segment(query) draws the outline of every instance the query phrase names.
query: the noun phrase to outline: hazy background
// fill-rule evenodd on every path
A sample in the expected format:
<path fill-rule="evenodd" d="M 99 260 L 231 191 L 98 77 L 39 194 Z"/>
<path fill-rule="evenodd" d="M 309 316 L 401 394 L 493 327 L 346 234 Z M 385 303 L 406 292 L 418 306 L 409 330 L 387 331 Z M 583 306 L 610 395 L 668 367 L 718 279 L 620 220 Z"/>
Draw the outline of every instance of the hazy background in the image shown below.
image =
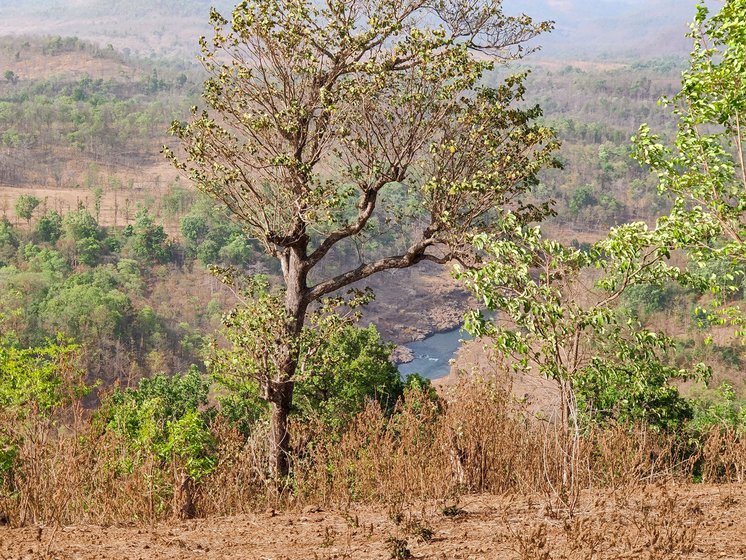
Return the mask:
<path fill-rule="evenodd" d="M 206 15 L 211 4 L 226 14 L 234 4 L 229 0 L 18 0 L 0 0 L 0 35 L 17 34 L 47 34 L 76 36 L 142 55 L 179 56 L 195 53 L 197 36 L 210 32 Z M 695 1 L 665 0 L 506 0 L 505 5 L 507 13 L 523 12 L 540 19 L 556 20 L 556 32 L 541 38 L 543 58 L 624 60 L 633 57 L 656 57 L 687 53 L 689 42 L 684 36 L 695 11 Z"/>

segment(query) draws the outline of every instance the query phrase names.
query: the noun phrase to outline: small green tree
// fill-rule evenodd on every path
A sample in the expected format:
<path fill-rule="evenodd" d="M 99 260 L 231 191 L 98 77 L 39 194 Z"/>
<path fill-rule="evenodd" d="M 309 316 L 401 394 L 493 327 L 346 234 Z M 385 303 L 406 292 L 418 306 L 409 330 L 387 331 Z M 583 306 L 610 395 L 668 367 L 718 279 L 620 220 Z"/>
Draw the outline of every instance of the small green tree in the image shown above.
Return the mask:
<path fill-rule="evenodd" d="M 79 209 L 68 213 L 63 217 L 63 231 L 66 238 L 76 241 L 87 238 L 93 239 L 97 239 L 99 235 L 99 229 L 98 224 L 94 217 L 84 208 Z"/>
<path fill-rule="evenodd" d="M 364 328 L 348 325 L 335 330 L 331 334 L 322 331 L 317 333 L 324 338 L 319 341 L 319 350 L 310 357 L 303 373 L 298 379 L 297 392 L 294 407 L 297 414 L 318 418 L 332 429 L 339 429 L 345 426 L 353 416 L 361 411 L 368 400 L 377 400 L 386 412 L 391 412 L 403 392 L 404 384 L 396 367 L 389 359 L 395 345 L 384 343 L 374 325 Z"/>
<path fill-rule="evenodd" d="M 26 348 L 18 348 L 4 345 L 0 347 L 0 408 L 14 408 L 20 412 L 33 410 L 48 412 L 78 396 L 86 390 L 82 382 L 82 374 L 77 365 L 79 354 L 79 347 L 63 340 L 45 346 Z"/>
<path fill-rule="evenodd" d="M 40 241 L 50 243 L 56 243 L 62 235 L 62 217 L 56 210 L 49 210 L 38 219 L 36 226 L 36 235 Z"/>
<path fill-rule="evenodd" d="M 172 495 L 160 498 L 179 498 L 176 513 L 185 518 L 194 517 L 194 493 L 199 482 L 213 471 L 217 464 L 215 450 L 216 442 L 209 429 L 209 422 L 213 414 L 207 406 L 207 398 L 210 383 L 194 368 L 184 374 L 171 376 L 160 374 L 140 380 L 138 387 L 115 391 L 102 406 L 103 415 L 109 429 L 125 437 L 131 461 L 141 461 L 144 456 L 154 455 L 163 467 L 174 468 L 181 474 L 173 482 Z"/>
<path fill-rule="evenodd" d="M 39 417 L 49 420 L 65 406 L 77 401 L 91 390 L 84 384 L 84 373 L 79 366 L 80 348 L 60 338 L 41 347 L 19 348 L 3 343 L 0 347 L 0 494 L 7 489 L 3 486 L 12 479 L 20 447 L 31 431 L 38 438 L 35 422 Z"/>
<path fill-rule="evenodd" d="M 73 265 L 80 263 L 90 266 L 95 266 L 100 259 L 103 249 L 100 239 L 99 226 L 94 217 L 83 207 L 75 211 L 67 213 L 63 218 L 62 224 L 64 235 L 64 240 L 67 245 L 69 258 Z"/>
<path fill-rule="evenodd" d="M 161 225 L 156 225 L 146 209 L 142 209 L 138 213 L 132 228 L 132 233 L 129 240 L 128 245 L 133 254 L 137 257 L 144 260 L 152 262 L 163 262 L 167 260 L 169 256 L 169 248 L 167 235 Z"/>
<path fill-rule="evenodd" d="M 331 430 L 342 429 L 354 415 L 362 410 L 368 400 L 377 400 L 386 411 L 390 412 L 403 392 L 405 384 L 389 358 L 394 346 L 382 341 L 375 326 L 360 328 L 353 325 L 360 315 L 354 309 L 371 297 L 366 293 L 358 293 L 344 303 L 352 308 L 344 317 L 336 312 L 342 302 L 341 298 L 328 299 L 311 315 L 299 341 L 300 366 L 296 381 L 296 394 L 292 415 L 320 420 Z M 210 364 L 210 372 L 229 393 L 221 398 L 222 412 L 239 425 L 246 434 L 251 430 L 251 424 L 266 413 L 266 408 L 259 399 L 263 376 L 271 376 L 277 367 L 276 358 L 266 350 L 271 347 L 271 334 L 282 328 L 282 309 L 280 295 L 270 290 L 265 278 L 256 277 L 249 280 L 241 293 L 245 303 L 227 316 L 224 334 L 232 344 L 232 348 L 223 350 L 215 349 Z"/>
<path fill-rule="evenodd" d="M 32 195 L 20 195 L 16 201 L 15 206 L 15 212 L 18 217 L 23 219 L 30 223 L 34 212 L 41 202 L 39 199 Z"/>
<path fill-rule="evenodd" d="M 0 264 L 5 265 L 12 261 L 16 253 L 19 246 L 19 240 L 18 233 L 11 223 L 5 218 L 0 218 Z"/>
<path fill-rule="evenodd" d="M 183 237 L 191 247 L 196 247 L 204 240 L 209 232 L 209 226 L 206 218 L 198 215 L 186 215 L 180 221 L 180 230 Z"/>
<path fill-rule="evenodd" d="M 640 163 L 647 165 L 658 175 L 660 191 L 674 199 L 674 209 L 668 219 L 671 228 L 679 232 L 678 246 L 687 250 L 694 267 L 710 266 L 710 261 L 722 261 L 726 269 L 746 262 L 746 167 L 744 163 L 744 139 L 746 118 L 746 6 L 742 0 L 727 0 L 717 14 L 711 17 L 706 6 L 698 5 L 690 36 L 694 40 L 689 69 L 683 73 L 681 91 L 670 100 L 663 98 L 663 103 L 672 107 L 679 121 L 674 146 L 669 148 L 644 124 L 635 139 L 635 156 Z M 724 284 L 725 277 L 710 277 L 710 289 L 715 295 L 715 305 L 722 305 L 739 286 L 733 282 Z M 729 321 L 742 328 L 746 323 L 742 310 L 732 304 L 720 308 L 722 322 Z"/>
<path fill-rule="evenodd" d="M 467 330 L 474 335 L 490 337 L 506 365 L 518 371 L 536 368 L 540 374 L 556 381 L 560 391 L 560 423 L 566 444 L 563 480 L 570 484 L 575 467 L 575 455 L 581 430 L 578 390 L 586 413 L 596 420 L 647 421 L 660 427 L 671 427 L 687 418 L 690 412 L 678 395 L 676 388 L 666 385 L 671 378 L 707 377 L 709 369 L 700 364 L 691 372 L 667 365 L 666 354 L 674 342 L 662 333 L 653 332 L 619 313 L 616 302 L 631 285 L 658 283 L 684 275 L 677 269 L 666 264 L 677 233 L 664 227 L 651 231 L 642 223 L 627 224 L 611 230 L 608 237 L 592 245 L 588 251 L 580 251 L 542 237 L 538 227 L 526 227 L 510 214 L 502 223 L 501 236 L 478 235 L 474 243 L 490 257 L 484 266 L 474 270 L 458 270 L 457 275 L 489 309 L 499 312 L 499 321 L 486 321 L 478 313 L 467 317 Z"/>
<path fill-rule="evenodd" d="M 112 340 L 123 337 L 135 318 L 132 303 L 129 297 L 119 289 L 119 284 L 108 269 L 104 269 L 72 276 L 50 293 L 40 306 L 39 315 L 42 325 L 52 332 L 63 332 L 80 340 Z"/>

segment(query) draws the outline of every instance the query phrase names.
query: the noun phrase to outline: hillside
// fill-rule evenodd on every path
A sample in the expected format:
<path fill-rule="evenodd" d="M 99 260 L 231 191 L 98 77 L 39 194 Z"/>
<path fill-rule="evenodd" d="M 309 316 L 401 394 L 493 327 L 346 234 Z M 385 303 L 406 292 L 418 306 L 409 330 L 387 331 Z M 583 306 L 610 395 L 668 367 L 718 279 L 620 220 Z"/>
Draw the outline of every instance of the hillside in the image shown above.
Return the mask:
<path fill-rule="evenodd" d="M 185 245 L 172 254 L 173 263 L 196 260 L 200 263 L 177 282 L 191 283 L 190 296 L 207 305 L 213 295 L 200 286 L 212 285 L 205 268 L 211 264 L 241 263 L 247 267 L 246 255 L 227 256 L 238 230 L 216 223 L 192 240 L 183 240 L 182 219 L 205 219 L 206 209 L 195 202 L 194 193 L 159 153 L 162 145 L 171 141 L 167 131 L 171 119 L 183 119 L 191 104 L 198 104 L 202 73 L 198 65 L 143 59 L 75 38 L 0 37 L 0 71 L 14 76 L 0 81 L 0 211 L 12 220 L 17 200 L 29 194 L 41 201 L 43 209 L 66 214 L 85 207 L 100 227 L 119 227 L 135 223 L 139 211 L 146 207 L 174 241 Z M 537 202 L 552 199 L 557 216 L 545 222 L 544 229 L 565 242 L 584 243 L 594 240 L 610 226 L 629 220 L 649 220 L 665 207 L 666 201 L 657 195 L 653 178 L 629 157 L 629 140 L 641 122 L 650 122 L 656 129 L 670 132 L 674 128 L 669 114 L 658 106 L 658 98 L 676 92 L 684 59 L 674 57 L 629 63 L 531 59 L 500 72 L 494 80 L 511 72 L 529 71 L 525 104 L 539 103 L 544 109 L 544 120 L 559 132 L 564 170 L 545 173 L 533 196 Z M 399 277 L 392 290 L 372 282 L 383 294 L 366 314 L 366 320 L 374 320 L 387 338 L 401 344 L 457 324 L 467 300 L 450 282 L 447 271 L 440 275 L 422 267 Z M 179 325 L 192 312 L 169 303 L 152 277 L 152 293 L 136 305 L 160 309 L 173 339 L 184 335 Z M 407 232 L 394 230 L 371 237 L 366 248 L 374 253 Z M 680 301 L 677 313 L 680 332 L 688 336 L 690 301 Z M 733 347 L 729 363 L 718 367 L 733 379 L 743 352 Z M 143 358 L 155 345 L 168 356 L 172 351 L 161 342 L 150 344 L 138 345 Z M 132 340 L 132 332 L 110 335 L 119 342 Z M 195 320 L 204 335 L 213 331 L 202 318 Z M 33 318 L 39 310 L 31 297 L 28 315 Z M 25 257 L 14 248 L 19 268 L 25 266 Z M 183 367 L 183 361 L 168 359 L 169 367 Z M 105 260 L 119 258 L 115 246 Z M 29 337 L 36 325 L 22 328 Z M 114 229 L 103 238 L 117 238 Z M 695 330 L 692 336 L 699 341 L 703 335 Z M 402 309 L 401 300 L 411 302 Z"/>
<path fill-rule="evenodd" d="M 12 207 L 21 187 L 49 200 L 49 205 L 61 210 L 75 207 L 80 202 L 90 207 L 99 196 L 106 223 L 115 223 L 113 192 L 119 190 L 121 199 L 129 199 L 133 206 L 147 196 L 161 197 L 159 190 L 171 182 L 176 174 L 159 155 L 160 147 L 168 141 L 167 130 L 170 121 L 183 115 L 196 98 L 200 74 L 193 65 L 166 65 L 133 58 L 111 48 L 104 48 L 73 37 L 38 38 L 0 37 L 0 68 L 4 77 L 0 82 L 0 187 L 6 208 Z M 92 191 L 102 189 L 98 195 Z"/>
<path fill-rule="evenodd" d="M 42 0 L 22 0 L 0 5 L 0 35 L 51 35 L 74 36 L 93 41 L 105 46 L 110 44 L 120 50 L 137 55 L 146 56 L 153 54 L 173 58 L 192 59 L 197 51 L 197 38 L 209 32 L 207 18 L 209 9 L 212 5 L 221 10 L 229 10 L 233 3 L 226 0 L 211 1 L 207 0 L 163 0 L 155 2 L 111 0 L 57 0 L 49 2 Z"/>

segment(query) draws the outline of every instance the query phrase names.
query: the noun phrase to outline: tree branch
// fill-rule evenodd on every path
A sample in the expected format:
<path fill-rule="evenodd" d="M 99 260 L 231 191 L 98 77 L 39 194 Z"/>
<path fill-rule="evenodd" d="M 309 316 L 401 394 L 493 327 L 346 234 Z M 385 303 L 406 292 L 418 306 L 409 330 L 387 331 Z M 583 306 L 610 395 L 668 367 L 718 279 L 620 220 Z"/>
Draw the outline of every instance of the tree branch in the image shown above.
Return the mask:
<path fill-rule="evenodd" d="M 439 256 L 426 253 L 427 248 L 439 242 L 432 235 L 428 235 L 427 229 L 421 240 L 414 244 L 403 254 L 380 259 L 371 263 L 364 263 L 356 268 L 340 274 L 333 278 L 323 281 L 308 290 L 308 300 L 313 301 L 327 294 L 331 293 L 372 275 L 385 270 L 406 268 L 425 260 L 442 264 L 448 263 L 451 255 Z"/>
<path fill-rule="evenodd" d="M 306 262 L 309 270 L 321 261 L 331 248 L 339 242 L 344 239 L 360 233 L 367 223 L 375 210 L 378 191 L 378 187 L 365 192 L 358 205 L 359 212 L 357 218 L 352 222 L 328 235 L 324 240 L 312 253 Z"/>

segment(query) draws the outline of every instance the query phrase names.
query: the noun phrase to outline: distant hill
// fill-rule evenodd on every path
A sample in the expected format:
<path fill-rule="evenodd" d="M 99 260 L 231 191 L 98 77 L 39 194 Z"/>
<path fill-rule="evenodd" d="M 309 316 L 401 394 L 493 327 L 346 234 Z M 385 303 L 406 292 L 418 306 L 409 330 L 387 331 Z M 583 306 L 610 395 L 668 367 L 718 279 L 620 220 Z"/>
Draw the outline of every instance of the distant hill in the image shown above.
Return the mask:
<path fill-rule="evenodd" d="M 76 36 L 120 49 L 127 49 L 134 54 L 180 57 L 197 52 L 197 37 L 211 32 L 206 17 L 211 4 L 226 14 L 238 0 L 16 0 L 12 2 L 0 1 L 0 35 L 44 34 Z M 543 36 L 537 42 L 543 46 L 541 57 L 570 60 L 623 60 L 687 54 L 690 42 L 684 37 L 695 10 L 695 0 L 504 0 L 506 13 L 526 12 L 538 19 L 551 19 L 557 22 L 556 29 L 551 35 Z"/>
<path fill-rule="evenodd" d="M 688 30 L 688 25 L 695 13 L 696 0 L 506 0 L 504 4 L 506 13 L 524 12 L 538 19 L 550 19 L 556 21 L 556 29 L 551 35 L 541 37 L 542 51 L 539 56 L 547 58 L 593 60 L 591 59 L 621 60 L 689 54 L 691 42 L 685 36 Z M 716 7 L 717 2 L 706 2 Z"/>
<path fill-rule="evenodd" d="M 96 42 L 103 46 L 110 44 L 118 49 L 145 56 L 153 54 L 169 57 L 182 57 L 194 54 L 198 51 L 197 41 L 199 36 L 210 33 L 208 15 L 210 6 L 214 6 L 222 12 L 227 12 L 235 4 L 230 0 L 17 0 L 13 2 L 0 2 L 0 35 L 51 35 L 74 36 Z"/>

